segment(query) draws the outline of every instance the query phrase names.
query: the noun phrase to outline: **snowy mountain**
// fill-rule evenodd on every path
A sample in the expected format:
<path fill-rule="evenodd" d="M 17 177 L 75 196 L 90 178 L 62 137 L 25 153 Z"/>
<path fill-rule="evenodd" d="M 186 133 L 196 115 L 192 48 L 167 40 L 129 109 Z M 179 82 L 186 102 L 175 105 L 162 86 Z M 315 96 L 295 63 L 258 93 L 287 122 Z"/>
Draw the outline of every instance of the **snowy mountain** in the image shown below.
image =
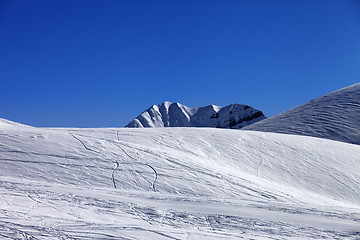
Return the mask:
<path fill-rule="evenodd" d="M 225 107 L 221 107 L 213 105 L 197 108 L 190 108 L 178 103 L 165 102 L 161 104 L 154 105 L 145 111 L 127 125 L 126 127 L 134 128 L 153 127 L 206 127 L 227 128 L 238 129 L 258 121 L 265 119 L 265 117 L 262 112 L 246 105 L 234 104 Z"/>
<path fill-rule="evenodd" d="M 250 130 L 272 132 L 290 134 L 294 134 L 310 136 L 335 140 L 360 145 L 360 83 L 341 89 L 318 98 L 282 113 L 246 127 L 243 129 Z"/>
<path fill-rule="evenodd" d="M 158 128 L 138 129 L 130 128 L 108 129 L 56 129 L 0 125 L 0 239 L 7 239 L 307 239 L 358 239 L 360 235 L 360 146 L 329 140 L 310 137 L 251 131 L 237 131 L 229 129 L 191 128 Z"/>

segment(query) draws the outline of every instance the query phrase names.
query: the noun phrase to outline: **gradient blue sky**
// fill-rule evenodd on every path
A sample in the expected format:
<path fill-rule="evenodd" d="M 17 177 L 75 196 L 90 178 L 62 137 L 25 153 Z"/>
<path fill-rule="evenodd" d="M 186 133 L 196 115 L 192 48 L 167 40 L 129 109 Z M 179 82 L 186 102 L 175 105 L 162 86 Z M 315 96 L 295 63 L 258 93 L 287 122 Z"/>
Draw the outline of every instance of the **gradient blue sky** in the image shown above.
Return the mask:
<path fill-rule="evenodd" d="M 151 105 L 166 101 L 179 102 L 190 107 L 198 107 L 213 104 L 223 106 L 234 103 L 247 104 L 263 111 L 265 115 L 271 116 L 343 87 L 359 82 L 360 76 L 360 0 L 303 0 L 295 1 L 283 0 L 213 1 L 209 0 L 173 1 L 131 1 L 53 0 L 37 1 L 0 0 L 0 117 L 35 126 L 86 127 L 122 127 Z"/>

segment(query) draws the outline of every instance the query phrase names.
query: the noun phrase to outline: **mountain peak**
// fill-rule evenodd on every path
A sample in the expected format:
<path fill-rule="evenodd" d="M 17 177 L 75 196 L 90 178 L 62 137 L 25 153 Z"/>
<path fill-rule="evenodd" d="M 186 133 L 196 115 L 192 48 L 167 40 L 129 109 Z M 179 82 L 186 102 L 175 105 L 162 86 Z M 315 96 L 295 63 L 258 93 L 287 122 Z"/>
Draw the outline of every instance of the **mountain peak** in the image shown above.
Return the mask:
<path fill-rule="evenodd" d="M 195 108 L 190 108 L 183 105 L 178 102 L 174 103 L 166 101 L 166 102 L 160 104 L 154 105 L 145 111 L 127 125 L 125 126 L 131 128 L 156 127 L 205 127 L 228 128 L 238 129 L 261 120 L 265 118 L 262 112 L 247 105 L 236 104 L 232 104 L 225 107 L 221 107 L 214 105 L 210 105 L 205 107 Z"/>

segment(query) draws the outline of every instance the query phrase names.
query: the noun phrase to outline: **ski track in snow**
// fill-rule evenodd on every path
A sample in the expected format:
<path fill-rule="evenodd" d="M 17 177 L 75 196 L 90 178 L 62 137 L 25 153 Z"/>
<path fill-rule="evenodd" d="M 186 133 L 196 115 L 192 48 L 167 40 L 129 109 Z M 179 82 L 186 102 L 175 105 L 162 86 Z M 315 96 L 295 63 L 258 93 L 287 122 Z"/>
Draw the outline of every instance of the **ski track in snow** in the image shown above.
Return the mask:
<path fill-rule="evenodd" d="M 360 183 L 358 158 L 360 151 L 359 146 L 307 137 L 230 130 L 208 129 L 116 129 L 116 139 L 114 139 L 114 129 L 57 129 L 12 127 L 0 129 L 0 196 L 0 238 L 5 239 L 321 239 L 360 239 L 360 233 Z M 81 143 L 74 145 L 74 139 Z"/>
<path fill-rule="evenodd" d="M 158 175 L 155 169 L 150 165 L 148 165 L 154 172 L 154 179 L 152 183 L 152 188 L 154 191 L 155 192 L 156 192 L 155 183 L 157 179 Z"/>
<path fill-rule="evenodd" d="M 115 161 L 116 165 L 112 172 L 112 180 L 115 190 L 116 188 L 116 184 L 114 175 L 115 171 L 119 168 L 119 164 L 118 161 Z"/>
<path fill-rule="evenodd" d="M 97 152 L 87 147 L 84 142 L 75 136 L 74 134 L 70 133 L 70 135 L 81 143 L 85 149 L 90 151 Z"/>

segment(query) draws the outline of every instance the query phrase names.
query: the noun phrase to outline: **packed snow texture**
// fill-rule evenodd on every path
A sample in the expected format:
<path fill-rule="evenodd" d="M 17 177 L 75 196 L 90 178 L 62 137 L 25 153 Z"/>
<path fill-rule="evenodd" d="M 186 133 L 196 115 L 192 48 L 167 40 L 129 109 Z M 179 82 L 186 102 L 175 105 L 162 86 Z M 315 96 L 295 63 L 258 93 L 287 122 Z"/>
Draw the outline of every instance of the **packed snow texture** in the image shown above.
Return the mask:
<path fill-rule="evenodd" d="M 50 129 L 0 124 L 0 239 L 321 239 L 360 239 L 360 146 L 346 143 L 311 137 L 226 129 L 195 128 L 101 129 Z"/>
<path fill-rule="evenodd" d="M 29 126 L 25 125 L 11 121 L 5 119 L 1 119 L 0 117 L 0 128 L 9 127 L 17 127 L 15 126 L 22 127 L 31 127 Z"/>
<path fill-rule="evenodd" d="M 250 130 L 282 133 L 289 134 L 296 134 L 330 139 L 360 145 L 360 83 L 341 89 L 318 98 L 282 113 L 246 127 L 243 129 Z"/>
<path fill-rule="evenodd" d="M 151 127 L 206 127 L 227 128 L 238 129 L 261 120 L 266 118 L 265 117 L 262 112 L 247 105 L 233 104 L 225 107 L 221 107 L 213 105 L 197 108 L 190 108 L 178 103 L 165 102 L 161 104 L 154 105 L 145 111 L 127 125 L 126 127 L 136 128 Z"/>

